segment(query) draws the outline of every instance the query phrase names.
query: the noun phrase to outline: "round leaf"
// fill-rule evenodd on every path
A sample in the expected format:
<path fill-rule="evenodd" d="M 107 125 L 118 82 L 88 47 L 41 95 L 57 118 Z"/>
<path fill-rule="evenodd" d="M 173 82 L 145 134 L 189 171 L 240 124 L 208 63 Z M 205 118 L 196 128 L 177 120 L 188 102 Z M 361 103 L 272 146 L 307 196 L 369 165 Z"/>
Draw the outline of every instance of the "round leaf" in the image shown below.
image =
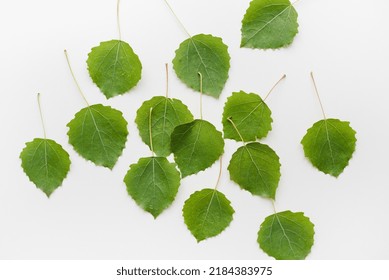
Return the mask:
<path fill-rule="evenodd" d="M 223 42 L 221 38 L 212 36 L 213 35 L 198 34 L 182 42 L 176 51 L 176 55 L 173 61 L 173 67 L 179 79 L 189 87 L 197 91 L 200 91 L 200 86 L 199 71 L 202 75 L 203 81 L 203 93 L 217 98 L 219 97 L 223 89 L 228 78 L 228 74 L 230 66 L 230 56 L 228 52 L 228 48 Z"/>
<path fill-rule="evenodd" d="M 66 177 L 70 167 L 70 163 L 69 155 L 62 147 L 53 140 L 37 138 L 30 142 L 26 143 L 26 147 L 21 152 L 20 156 L 22 163 L 22 168 L 31 181 L 49 197 L 62 183 Z"/>
<path fill-rule="evenodd" d="M 92 51 L 88 55 L 87 64 L 89 73 L 94 83 L 97 85 L 108 99 L 117 95 L 123 94 L 135 86 L 141 78 L 141 74 L 142 66 L 138 56 L 134 52 L 128 43 L 118 40 L 110 40 L 112 41 L 101 42 L 99 46 L 92 48 Z"/>
<path fill-rule="evenodd" d="M 149 129 L 150 113 L 150 109 L 152 109 L 151 116 L 151 122 L 153 149 L 157 156 L 165 157 L 171 154 L 171 140 L 171 134 L 176 126 L 193 121 L 193 117 L 187 106 L 183 104 L 180 100 L 168 98 L 161 96 L 156 96 L 149 100 L 144 102 L 137 112 L 136 119 L 135 121 L 138 127 L 140 135 L 144 143 L 146 143 L 150 148 L 150 133 Z"/>
<path fill-rule="evenodd" d="M 112 169 L 124 149 L 128 133 L 127 126 L 127 122 L 123 117 L 123 113 L 108 106 L 104 106 L 100 104 L 96 104 L 85 108 L 76 113 L 75 117 L 67 125 L 69 128 L 68 134 L 69 138 L 69 142 L 80 155 L 86 159 L 91 161 L 97 165 L 103 166 Z"/>
<path fill-rule="evenodd" d="M 326 119 L 316 122 L 307 132 L 301 142 L 303 146 L 305 155 L 317 169 L 327 174 L 337 177 L 342 173 L 344 169 L 348 164 L 355 150 L 356 142 L 356 132 L 350 127 L 349 122 L 341 121 L 337 119 Z"/>
<path fill-rule="evenodd" d="M 296 213 L 289 211 L 283 211 L 285 212 L 276 213 L 267 217 L 261 225 L 258 234 L 258 242 L 261 248 L 264 252 L 278 260 L 298 260 L 305 259 L 308 254 L 309 254 L 314 243 L 314 226 L 309 218 L 305 217 L 303 213 L 300 212 Z"/>
<path fill-rule="evenodd" d="M 225 104 L 222 121 L 223 125 L 224 137 L 229 139 L 233 139 L 237 141 L 242 141 L 242 140 L 236 130 L 228 119 L 231 118 L 237 128 L 245 141 L 253 141 L 265 137 L 272 128 L 271 125 L 272 121 L 271 112 L 269 108 L 259 95 L 252 93 L 248 94 L 242 91 L 238 92 L 234 92 L 227 100 Z"/>
<path fill-rule="evenodd" d="M 287 46 L 292 43 L 294 38 L 298 32 L 297 13 L 289 0 L 253 0 L 250 4 L 242 21 L 242 27 L 241 31 L 242 35 L 241 43 L 241 47 L 265 49 L 275 49 Z"/>
<path fill-rule="evenodd" d="M 180 174 L 173 163 L 169 163 L 167 159 L 162 157 L 139 158 L 138 163 L 131 165 L 124 179 L 128 193 L 136 202 L 140 207 L 154 216 L 155 218 L 174 201 L 180 184 Z"/>
<path fill-rule="evenodd" d="M 211 166 L 215 161 L 219 159 L 223 152 L 224 148 L 224 141 L 221 132 L 217 131 L 215 127 L 210 123 L 204 120 L 195 120 L 189 123 L 178 126 L 175 128 L 171 136 L 171 147 L 174 157 L 183 177 L 193 174 L 195 174 Z"/>
<path fill-rule="evenodd" d="M 183 216 L 186 225 L 198 242 L 208 238 L 219 234 L 228 227 L 233 218 L 234 210 L 231 206 L 229 201 L 222 192 L 212 189 L 203 189 L 192 194 L 185 202 L 183 209 Z"/>
<path fill-rule="evenodd" d="M 232 156 L 228 169 L 230 173 L 230 178 L 242 188 L 248 191 L 254 195 L 258 195 L 266 198 L 270 198 L 274 199 L 280 178 L 280 166 L 279 158 L 275 152 L 267 145 L 255 142 L 256 143 L 250 143 L 239 148 Z"/>

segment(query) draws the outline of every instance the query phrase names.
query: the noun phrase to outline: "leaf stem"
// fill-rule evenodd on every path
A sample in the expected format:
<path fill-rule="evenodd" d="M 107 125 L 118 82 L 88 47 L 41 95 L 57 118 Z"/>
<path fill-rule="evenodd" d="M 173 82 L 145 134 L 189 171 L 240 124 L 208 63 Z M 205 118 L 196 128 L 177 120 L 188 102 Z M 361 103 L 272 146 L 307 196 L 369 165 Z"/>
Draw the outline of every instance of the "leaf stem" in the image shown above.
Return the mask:
<path fill-rule="evenodd" d="M 286 77 L 285 73 L 274 85 L 267 94 L 263 100 L 265 101 L 273 91 L 278 85 L 278 84 L 286 78 Z"/>
<path fill-rule="evenodd" d="M 185 32 L 189 37 L 189 38 L 193 38 L 192 37 L 185 27 L 182 22 L 178 17 L 167 0 L 164 0 L 164 1 L 174 16 L 181 26 Z"/>
<path fill-rule="evenodd" d="M 319 94 L 317 86 L 315 80 L 313 73 L 313 72 L 310 73 L 312 81 L 314 86 L 315 92 L 317 96 L 321 109 L 323 116 L 325 120 L 327 119 L 326 116 L 322 102 Z"/>
<path fill-rule="evenodd" d="M 153 107 L 150 108 L 149 117 L 149 134 L 150 144 L 150 148 L 152 153 L 152 157 L 156 156 L 155 155 L 153 146 L 152 133 L 152 115 Z"/>
<path fill-rule="evenodd" d="M 271 199 L 271 201 L 274 213 L 277 214 L 277 209 L 276 211 L 275 203 L 274 199 Z"/>
<path fill-rule="evenodd" d="M 65 48 L 64 52 L 67 62 L 68 66 L 74 81 L 79 91 L 79 92 L 86 103 L 88 107 L 90 106 L 88 102 L 79 85 L 72 69 L 68 55 L 67 51 Z"/>
<path fill-rule="evenodd" d="M 38 106 L 40 114 L 41 122 L 44 134 L 44 138 L 46 139 L 47 138 L 46 136 L 46 132 L 43 116 L 41 106 L 40 97 L 40 93 L 38 93 L 37 96 Z"/>
<path fill-rule="evenodd" d="M 169 96 L 169 72 L 168 63 L 165 63 L 166 75 L 166 98 L 170 97 Z"/>
<path fill-rule="evenodd" d="M 117 26 L 119 38 L 120 42 L 122 38 L 121 33 L 120 18 L 120 0 L 117 0 Z"/>
<path fill-rule="evenodd" d="M 244 144 L 245 144 L 245 141 L 242 136 L 237 127 L 233 121 L 231 117 L 227 118 L 227 119 L 232 125 L 238 134 Z"/>
<path fill-rule="evenodd" d="M 198 74 L 200 78 L 200 115 L 202 121 L 203 118 L 203 104 L 202 100 L 203 96 L 203 78 L 202 73 L 198 72 Z"/>
<path fill-rule="evenodd" d="M 220 159 L 219 172 L 216 184 L 215 185 L 214 190 L 216 191 L 220 182 L 222 172 L 223 160 L 223 156 L 220 156 Z"/>

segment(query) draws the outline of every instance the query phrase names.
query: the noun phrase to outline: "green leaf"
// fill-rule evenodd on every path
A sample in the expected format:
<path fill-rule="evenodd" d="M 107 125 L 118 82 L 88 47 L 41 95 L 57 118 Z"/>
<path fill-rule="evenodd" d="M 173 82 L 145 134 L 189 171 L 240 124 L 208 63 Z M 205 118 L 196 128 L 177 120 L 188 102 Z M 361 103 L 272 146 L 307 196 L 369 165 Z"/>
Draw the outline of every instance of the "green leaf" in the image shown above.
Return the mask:
<path fill-rule="evenodd" d="M 274 199 L 280 178 L 280 166 L 279 158 L 275 152 L 267 145 L 255 142 L 247 144 L 241 147 L 233 154 L 228 168 L 231 180 L 237 183 L 241 188 L 246 190 L 253 194 L 268 198 Z"/>
<path fill-rule="evenodd" d="M 35 138 L 32 142 L 28 142 L 20 155 L 22 163 L 22 168 L 31 181 L 49 197 L 62 183 L 68 173 L 70 166 L 69 154 L 58 144 L 55 141 L 48 139 Z"/>
<path fill-rule="evenodd" d="M 138 163 L 131 165 L 124 179 L 128 193 L 136 202 L 143 209 L 151 214 L 156 218 L 160 214 L 174 201 L 180 184 L 180 174 L 173 163 L 169 163 L 167 159 L 163 157 L 149 157 L 139 159 Z"/>
<path fill-rule="evenodd" d="M 238 92 L 235 92 L 228 98 L 224 108 L 222 123 L 223 123 L 224 138 L 233 139 L 238 141 L 242 141 L 239 135 L 234 127 L 228 119 L 231 118 L 245 141 L 255 141 L 256 139 L 260 139 L 266 136 L 271 129 L 272 118 L 271 117 L 271 111 L 259 95 L 252 93 L 248 94 L 242 91 Z"/>
<path fill-rule="evenodd" d="M 228 227 L 233 218 L 234 210 L 231 206 L 229 201 L 224 194 L 214 189 L 203 189 L 192 194 L 185 202 L 183 209 L 183 215 L 185 223 L 192 234 L 197 240 L 199 242 L 208 238 L 213 237 L 219 234 Z"/>
<path fill-rule="evenodd" d="M 99 46 L 92 48 L 92 51 L 88 55 L 87 64 L 89 73 L 94 83 L 97 85 L 108 99 L 117 95 L 123 94 L 135 87 L 141 78 L 141 74 L 142 66 L 138 56 L 134 52 L 128 43 L 118 40 L 110 40 L 112 41 L 101 42 Z"/>
<path fill-rule="evenodd" d="M 303 146 L 305 155 L 317 169 L 327 174 L 337 177 L 342 173 L 344 169 L 348 164 L 355 150 L 356 142 L 356 132 L 350 127 L 349 122 L 343 121 L 336 119 L 326 119 L 316 122 L 307 132 L 301 142 Z"/>
<path fill-rule="evenodd" d="M 289 211 L 283 211 L 285 212 L 276 213 L 267 217 L 261 225 L 258 234 L 258 242 L 261 248 L 264 252 L 278 260 L 298 260 L 305 259 L 310 252 L 314 242 L 314 226 L 309 218 L 305 217 L 303 213 L 300 212 L 296 213 Z"/>
<path fill-rule="evenodd" d="M 96 104 L 85 108 L 76 113 L 75 118 L 67 124 L 69 128 L 68 134 L 69 138 L 69 142 L 80 155 L 86 159 L 91 161 L 97 165 L 103 166 L 112 169 L 125 146 L 128 133 L 127 126 L 127 122 L 123 117 L 122 112 L 119 111 L 108 106 L 104 106 L 100 104 Z"/>
<path fill-rule="evenodd" d="M 200 91 L 200 81 L 198 73 L 202 73 L 203 83 L 203 93 L 217 98 L 219 97 L 223 89 L 228 78 L 228 74 L 230 66 L 230 56 L 228 52 L 228 48 L 223 42 L 221 38 L 212 36 L 213 35 L 198 34 L 182 42 L 176 51 L 176 55 L 173 61 L 173 67 L 179 79 L 189 87 L 197 91 Z"/>
<path fill-rule="evenodd" d="M 174 157 L 183 177 L 193 174 L 195 174 L 209 167 L 217 160 L 218 160 L 223 153 L 224 147 L 224 141 L 221 132 L 217 131 L 213 125 L 207 121 L 203 120 L 195 120 L 189 123 L 178 126 L 175 128 L 171 136 L 171 147 Z"/>
<path fill-rule="evenodd" d="M 242 21 L 242 27 L 241 31 L 242 35 L 241 43 L 241 47 L 264 49 L 275 49 L 287 46 L 292 43 L 294 38 L 298 32 L 297 13 L 293 6 L 289 0 L 253 0 L 250 4 Z"/>
<path fill-rule="evenodd" d="M 180 100 L 168 98 L 161 96 L 156 96 L 149 100 L 144 102 L 137 112 L 136 119 L 135 121 L 138 127 L 140 135 L 144 143 L 146 143 L 150 148 L 150 133 L 149 129 L 150 111 L 152 108 L 151 117 L 151 124 L 153 148 L 156 155 L 159 156 L 165 157 L 171 154 L 170 141 L 171 143 L 171 134 L 176 126 L 193 121 L 193 117 L 187 106 L 183 104 Z"/>

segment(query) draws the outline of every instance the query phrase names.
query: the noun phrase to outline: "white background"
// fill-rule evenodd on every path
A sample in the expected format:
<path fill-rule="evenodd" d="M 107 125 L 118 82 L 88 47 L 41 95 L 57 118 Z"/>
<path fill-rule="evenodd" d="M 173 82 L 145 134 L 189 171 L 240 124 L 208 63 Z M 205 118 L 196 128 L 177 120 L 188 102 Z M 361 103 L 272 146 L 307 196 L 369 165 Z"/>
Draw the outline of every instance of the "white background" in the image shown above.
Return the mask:
<path fill-rule="evenodd" d="M 134 120 L 136 111 L 143 102 L 156 95 L 164 95 L 165 83 L 164 63 L 172 60 L 175 50 L 186 35 L 162 0 L 122 0 L 121 17 L 123 39 L 129 42 L 143 63 L 142 79 L 137 87 L 126 95 L 107 100 L 89 78 L 85 62 L 90 49 L 101 41 L 117 38 L 115 0 L 19 1 L 0 1 L 1 44 L 0 49 L 1 98 L 0 107 L 1 134 L 0 143 L 0 259 L 270 259 L 256 244 L 258 226 L 273 211 L 269 201 L 249 194 L 230 181 L 226 168 L 232 153 L 239 147 L 238 143 L 226 139 L 223 174 L 219 188 L 231 201 L 236 212 L 230 227 L 217 237 L 197 243 L 184 225 L 181 213 L 183 202 L 196 190 L 215 185 L 219 164 L 196 175 L 184 179 L 174 204 L 156 219 L 139 208 L 127 194 L 123 179 L 129 165 L 150 154 L 147 146 L 141 142 Z M 230 77 L 219 100 L 204 96 L 204 117 L 221 129 L 221 116 L 225 100 L 234 91 L 243 90 L 264 95 L 284 72 L 288 76 L 267 101 L 273 113 L 273 130 L 264 141 L 276 150 L 281 159 L 282 176 L 277 193 L 276 210 L 303 211 L 315 225 L 315 244 L 308 259 L 389 259 L 388 187 L 389 127 L 389 85 L 388 81 L 389 43 L 388 1 L 332 0 L 299 1 L 295 6 L 299 14 L 299 33 L 290 47 L 275 52 L 239 48 L 241 20 L 250 0 L 170 0 L 171 4 L 191 34 L 205 33 L 220 36 L 229 47 L 231 58 Z M 113 171 L 96 166 L 77 155 L 68 143 L 66 125 L 80 109 L 85 106 L 71 78 L 63 53 L 65 47 L 69 53 L 75 73 L 90 103 L 102 103 L 120 109 L 128 120 L 130 133 L 126 148 Z M 337 180 L 314 169 L 304 157 L 300 141 L 308 128 L 322 117 L 309 75 L 314 70 L 327 115 L 349 121 L 357 133 L 357 149 L 349 165 Z M 48 137 L 56 140 L 69 152 L 72 161 L 71 170 L 61 187 L 49 199 L 28 180 L 20 166 L 19 155 L 25 143 L 43 135 L 36 100 L 36 92 L 40 92 Z M 184 86 L 171 70 L 170 96 L 183 100 L 199 118 L 199 95 Z"/>

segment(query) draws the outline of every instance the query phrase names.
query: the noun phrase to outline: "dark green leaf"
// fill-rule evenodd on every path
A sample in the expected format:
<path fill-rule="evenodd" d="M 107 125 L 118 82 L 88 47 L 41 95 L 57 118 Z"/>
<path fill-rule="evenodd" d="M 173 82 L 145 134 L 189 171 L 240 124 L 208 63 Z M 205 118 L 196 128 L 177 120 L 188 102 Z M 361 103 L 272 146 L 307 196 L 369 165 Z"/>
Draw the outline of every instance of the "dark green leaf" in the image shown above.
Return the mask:
<path fill-rule="evenodd" d="M 193 121 L 193 117 L 187 106 L 183 104 L 180 100 L 168 98 L 161 96 L 157 96 L 149 100 L 144 102 L 137 112 L 136 120 L 135 121 L 138 127 L 141 138 L 150 148 L 150 133 L 149 129 L 150 113 L 150 109 L 152 108 L 151 118 L 152 136 L 153 148 L 156 155 L 165 157 L 171 154 L 170 141 L 171 143 L 171 134 L 176 126 Z"/>
<path fill-rule="evenodd" d="M 69 142 L 80 155 L 86 159 L 91 161 L 97 165 L 103 166 L 112 169 L 124 149 L 128 133 L 127 126 L 127 122 L 123 117 L 122 112 L 119 111 L 108 106 L 104 106 L 100 104 L 96 104 L 85 108 L 76 113 L 75 118 L 68 123 L 69 131 L 68 130 Z"/>
<path fill-rule="evenodd" d="M 228 74 L 230 66 L 230 57 L 228 51 L 228 47 L 223 43 L 222 39 L 211 35 L 200 34 L 183 41 L 176 51 L 176 55 L 173 61 L 174 70 L 179 78 L 183 82 L 189 87 L 197 91 L 200 91 L 200 81 L 198 73 L 201 72 L 203 79 L 203 93 L 218 98 L 222 91 L 228 78 Z"/>
<path fill-rule="evenodd" d="M 217 131 L 215 127 L 210 123 L 204 120 L 195 120 L 189 123 L 178 126 L 175 128 L 171 136 L 171 147 L 174 157 L 183 177 L 193 174 L 195 174 L 209 167 L 217 160 L 218 160 L 223 153 L 224 147 L 224 141 L 221 132 Z"/>
<path fill-rule="evenodd" d="M 141 78 L 141 74 L 142 66 L 138 56 L 134 52 L 128 43 L 118 40 L 110 40 L 112 41 L 101 42 L 99 46 L 92 48 L 92 50 L 88 56 L 87 62 L 89 73 L 93 81 L 100 89 L 108 99 L 109 98 L 125 93 L 135 86 Z"/>
<path fill-rule="evenodd" d="M 305 155 L 317 169 L 325 173 L 337 177 L 342 173 L 344 169 L 348 164 L 355 150 L 356 142 L 356 132 L 350 127 L 349 122 L 341 121 L 337 119 L 326 119 L 316 122 L 307 132 L 301 142 L 303 146 Z"/>
<path fill-rule="evenodd" d="M 124 179 L 129 194 L 141 208 L 153 215 L 155 218 L 174 201 L 180 184 L 180 175 L 174 164 L 168 162 L 167 158 L 159 157 L 151 157 L 147 158 L 142 158 L 135 164 L 131 165 Z"/>
<path fill-rule="evenodd" d="M 285 212 L 276 213 L 270 216 L 268 216 L 262 224 L 258 233 L 258 243 L 264 252 L 278 260 L 298 260 L 305 259 L 310 252 L 314 242 L 314 226 L 311 221 L 300 212 L 296 213 L 289 211 L 283 211 Z"/>
<path fill-rule="evenodd" d="M 69 155 L 62 147 L 53 140 L 37 138 L 30 142 L 26 143 L 26 147 L 22 151 L 20 155 L 22 162 L 22 168 L 31 181 L 49 197 L 62 183 L 66 177 L 70 167 L 70 163 Z"/>
<path fill-rule="evenodd" d="M 250 4 L 242 21 L 242 34 L 241 47 L 265 49 L 275 49 L 287 46 L 292 43 L 294 38 L 298 32 L 297 13 L 289 0 L 253 0 Z"/>
<path fill-rule="evenodd" d="M 271 129 L 272 118 L 271 117 L 271 111 L 259 95 L 252 93 L 248 94 L 242 91 L 238 92 L 234 92 L 227 100 L 225 104 L 222 121 L 223 125 L 224 137 L 230 139 L 241 141 L 240 137 L 235 128 L 227 118 L 231 118 L 240 133 L 245 141 L 255 141 L 256 139 L 260 139 L 266 136 Z"/>
<path fill-rule="evenodd" d="M 216 236 L 228 227 L 233 218 L 234 210 L 231 206 L 229 201 L 224 194 L 214 189 L 203 189 L 192 194 L 185 202 L 183 209 L 183 215 L 185 223 L 193 235 L 197 240 L 199 242 L 210 237 Z"/>
<path fill-rule="evenodd" d="M 228 169 L 230 173 L 231 180 L 235 182 L 242 188 L 248 191 L 254 195 L 258 195 L 266 198 L 270 198 L 274 199 L 280 178 L 280 165 L 279 158 L 275 152 L 267 145 L 259 143 L 250 143 L 239 148 L 232 156 Z"/>

